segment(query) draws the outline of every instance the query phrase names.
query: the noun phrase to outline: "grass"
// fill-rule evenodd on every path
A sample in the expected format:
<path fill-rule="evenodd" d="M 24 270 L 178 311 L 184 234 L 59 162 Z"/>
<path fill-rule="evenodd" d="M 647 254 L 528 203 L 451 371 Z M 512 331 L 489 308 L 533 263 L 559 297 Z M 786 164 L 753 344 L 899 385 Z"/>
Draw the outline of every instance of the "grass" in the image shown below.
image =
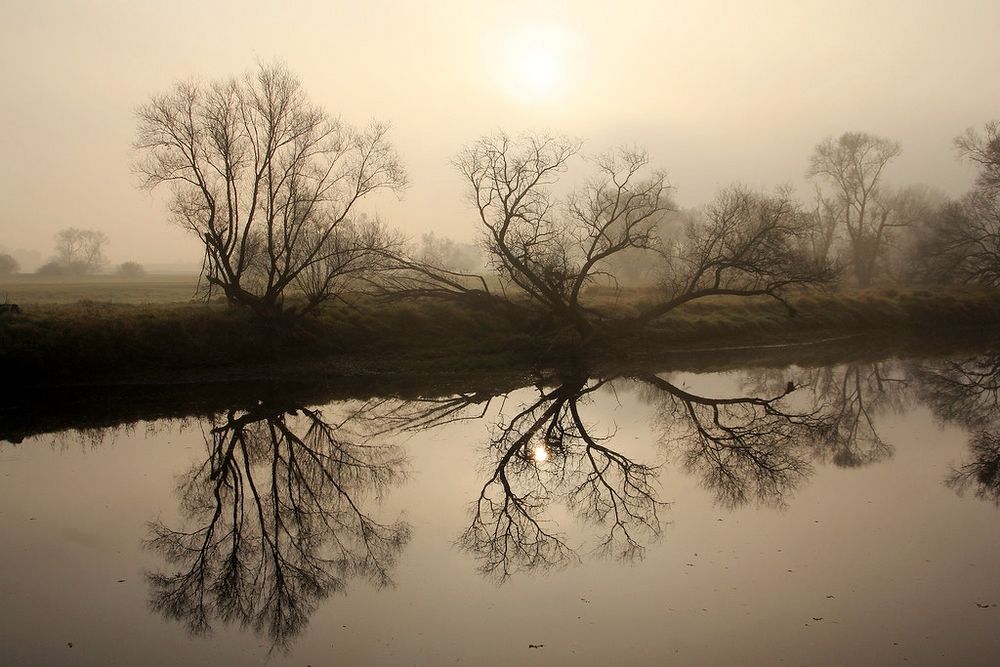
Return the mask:
<path fill-rule="evenodd" d="M 463 372 L 548 366 L 571 362 L 618 363 L 701 349 L 769 345 L 867 333 L 922 338 L 946 338 L 966 329 L 1000 327 L 1000 291 L 919 290 L 901 289 L 799 294 L 789 300 L 798 313 L 792 318 L 781 304 L 769 299 L 718 298 L 687 304 L 642 330 L 610 326 L 585 344 L 572 332 L 546 330 L 543 319 L 497 303 L 464 303 L 427 300 L 382 302 L 362 298 L 328 307 L 320 316 L 274 324 L 261 324 L 248 313 L 219 304 L 156 302 L 182 292 L 189 298 L 192 278 L 150 277 L 138 282 L 96 278 L 80 283 L 22 281 L 19 294 L 37 296 L 34 301 L 20 297 L 21 315 L 0 317 L 0 368 L 13 387 L 34 384 L 198 381 L 249 377 L 344 376 L 401 373 Z M 653 298 L 649 290 L 620 294 L 594 294 L 628 316 L 641 301 Z M 98 293 L 111 288 L 120 296 L 114 301 L 78 300 L 74 303 L 56 303 L 59 297 Z"/>
<path fill-rule="evenodd" d="M 41 304 L 72 303 L 84 300 L 102 302 L 139 304 L 188 302 L 194 296 L 197 284 L 197 276 L 190 274 L 153 274 L 133 279 L 110 275 L 96 275 L 71 279 L 57 276 L 48 277 L 31 274 L 0 277 L 0 301 L 22 304 Z"/>

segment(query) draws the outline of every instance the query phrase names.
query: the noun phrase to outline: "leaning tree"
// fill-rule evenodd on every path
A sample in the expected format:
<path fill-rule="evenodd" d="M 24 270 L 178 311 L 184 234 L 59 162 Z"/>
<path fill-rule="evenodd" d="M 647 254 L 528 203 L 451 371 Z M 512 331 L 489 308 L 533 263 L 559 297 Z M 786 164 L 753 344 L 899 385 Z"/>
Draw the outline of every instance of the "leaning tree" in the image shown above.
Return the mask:
<path fill-rule="evenodd" d="M 572 327 L 585 336 L 593 332 L 595 322 L 609 317 L 584 303 L 584 289 L 599 276 L 617 282 L 611 270 L 612 259 L 626 252 L 645 252 L 657 257 L 661 270 L 661 300 L 631 321 L 645 324 L 692 300 L 717 296 L 768 296 L 781 300 L 790 289 L 827 282 L 833 275 L 829 263 L 813 261 L 806 251 L 807 222 L 787 192 L 759 194 L 738 186 L 722 191 L 698 224 L 689 224 L 681 239 L 668 243 L 657 234 L 658 224 L 673 206 L 665 173 L 650 169 L 648 152 L 640 149 L 621 149 L 592 158 L 594 176 L 573 191 L 560 184 L 571 159 L 580 151 L 580 141 L 546 135 L 510 136 L 499 132 L 468 145 L 455 160 L 478 216 L 484 248 L 501 279 L 516 286 L 560 325 Z M 552 191 L 560 187 L 570 192 L 561 199 Z"/>
<path fill-rule="evenodd" d="M 170 189 L 170 210 L 177 223 L 200 238 L 205 250 L 202 274 L 208 296 L 220 290 L 230 303 L 251 308 L 260 315 L 312 311 L 342 288 L 342 277 L 368 264 L 387 239 L 377 224 L 357 217 L 357 204 L 377 190 L 399 191 L 406 186 L 406 173 L 388 138 L 388 126 L 377 122 L 355 129 L 310 102 L 297 78 L 281 65 L 263 65 L 242 77 L 219 80 L 210 83 L 182 82 L 138 108 L 137 169 L 147 190 L 164 186 Z M 305 296 L 303 305 L 285 305 L 285 295 L 296 290 Z"/>
<path fill-rule="evenodd" d="M 483 232 L 483 243 L 492 265 L 503 280 L 517 286 L 563 324 L 573 327 L 586 335 L 592 327 L 587 308 L 581 301 L 583 289 L 601 273 L 605 260 L 629 248 L 652 249 L 656 240 L 656 224 L 661 214 L 672 208 L 665 172 L 650 170 L 647 152 L 636 149 L 622 149 L 592 158 L 596 175 L 561 201 L 551 191 L 581 147 L 580 141 L 549 135 L 528 135 L 517 137 L 499 133 L 483 137 L 466 147 L 455 160 L 455 165 L 464 177 Z"/>

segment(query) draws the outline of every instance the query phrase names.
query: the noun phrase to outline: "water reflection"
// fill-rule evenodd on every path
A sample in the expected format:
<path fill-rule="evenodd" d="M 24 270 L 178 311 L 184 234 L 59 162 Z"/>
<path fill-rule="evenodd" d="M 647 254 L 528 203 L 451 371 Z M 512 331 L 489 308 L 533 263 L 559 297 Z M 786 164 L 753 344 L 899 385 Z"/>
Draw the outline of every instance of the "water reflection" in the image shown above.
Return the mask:
<path fill-rule="evenodd" d="M 691 393 L 658 376 L 646 375 L 638 378 L 651 391 L 647 395 L 657 402 L 663 445 L 672 453 L 678 454 L 686 470 L 700 476 L 704 487 L 712 492 L 722 506 L 733 508 L 755 501 L 771 505 L 782 505 L 785 497 L 811 470 L 809 461 L 814 450 L 810 445 L 831 428 L 829 421 L 814 407 L 799 411 L 789 407 L 785 398 L 797 390 L 795 384 L 788 380 L 781 392 L 768 397 L 714 397 Z"/>
<path fill-rule="evenodd" d="M 1000 505 L 1000 354 L 991 353 L 982 355 L 917 366 L 914 374 L 920 379 L 922 397 L 943 422 L 955 423 L 971 431 L 968 458 L 950 470 L 945 480 L 946 484 L 960 494 L 971 491 L 975 497 Z"/>
<path fill-rule="evenodd" d="M 206 434 L 207 456 L 184 476 L 177 490 L 184 519 L 182 527 L 170 527 L 160 522 L 150 523 L 148 545 L 163 555 L 175 571 L 148 573 L 153 608 L 166 616 L 183 622 L 194 634 L 209 631 L 214 620 L 239 623 L 267 636 L 275 645 L 284 645 L 302 630 L 320 600 L 344 588 L 349 578 L 364 577 L 380 587 L 391 583 L 392 569 L 411 532 L 405 522 L 380 523 L 366 510 L 366 503 L 402 479 L 405 461 L 399 448 L 354 441 L 341 423 L 330 423 L 318 409 L 281 410 L 261 406 L 239 413 L 232 411 L 213 423 Z"/>
<path fill-rule="evenodd" d="M 689 387 L 675 375 L 644 373 L 600 377 L 586 369 L 538 381 L 534 386 L 465 391 L 427 398 L 377 398 L 361 403 L 333 403 L 322 410 L 301 407 L 298 395 L 282 404 L 265 402 L 202 419 L 206 454 L 179 480 L 180 521 L 150 523 L 146 544 L 165 559 L 167 566 L 147 575 L 153 609 L 201 634 L 219 623 L 242 624 L 283 647 L 301 632 L 322 599 L 360 579 L 381 587 L 392 583 L 394 568 L 411 536 L 404 521 L 379 519 L 373 503 L 404 479 L 408 461 L 397 438 L 464 422 L 483 425 L 474 447 L 483 466 L 474 484 L 460 490 L 459 501 L 470 505 L 463 524 L 452 527 L 454 538 L 484 576 L 502 582 L 517 574 L 566 566 L 591 554 L 629 561 L 642 558 L 650 545 L 662 536 L 667 512 L 660 476 L 664 465 L 675 463 L 699 481 L 719 506 L 732 509 L 747 505 L 784 506 L 821 463 L 850 468 L 875 464 L 893 456 L 893 447 L 878 431 L 883 419 L 918 404 L 929 406 L 939 419 L 970 431 L 968 457 L 946 473 L 946 485 L 1000 506 L 1000 353 L 916 364 L 885 361 L 818 367 L 743 371 L 719 390 Z M 612 392 L 633 388 L 652 409 L 658 447 L 632 450 L 608 419 L 607 404 Z M 107 442 L 107 433 L 78 424 L 78 433 L 90 443 Z M 351 411 L 334 419 L 328 415 L 347 406 Z M 706 387 L 721 386 L 714 375 Z M 633 401 L 632 390 L 618 392 Z"/>
<path fill-rule="evenodd" d="M 578 558 L 555 522 L 546 517 L 550 504 L 559 501 L 586 522 L 602 530 L 595 550 L 625 559 L 640 558 L 647 542 L 661 533 L 660 506 L 654 486 L 656 467 L 635 461 L 607 445 L 613 434 L 596 436 L 581 415 L 581 403 L 607 381 L 572 378 L 553 388 L 537 387 L 537 398 L 494 426 L 487 447 L 489 462 L 487 476 L 473 504 L 471 523 L 458 540 L 459 545 L 476 557 L 481 573 L 503 581 L 515 572 L 563 565 Z"/>
<path fill-rule="evenodd" d="M 893 447 L 882 438 L 877 427 L 878 420 L 884 415 L 902 413 L 907 406 L 910 393 L 910 384 L 903 369 L 895 362 L 858 363 L 802 371 L 803 386 L 811 395 L 810 400 L 823 415 L 828 426 L 819 444 L 823 446 L 818 458 L 841 467 L 859 467 L 884 460 L 893 455 Z"/>

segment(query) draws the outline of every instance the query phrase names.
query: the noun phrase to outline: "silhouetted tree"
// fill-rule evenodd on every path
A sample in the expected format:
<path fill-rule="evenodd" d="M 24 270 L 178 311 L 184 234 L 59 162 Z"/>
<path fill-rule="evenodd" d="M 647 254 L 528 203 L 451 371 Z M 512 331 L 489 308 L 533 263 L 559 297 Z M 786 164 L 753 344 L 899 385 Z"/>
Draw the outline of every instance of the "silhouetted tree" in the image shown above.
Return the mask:
<path fill-rule="evenodd" d="M 664 250 L 665 263 L 663 285 L 665 300 L 649 308 L 639 316 L 639 321 L 649 321 L 691 301 L 712 296 L 767 296 L 788 305 L 783 297 L 789 289 L 826 284 L 834 275 L 833 266 L 813 261 L 806 249 L 807 227 L 799 210 L 787 191 L 781 190 L 772 195 L 753 192 L 741 186 L 734 186 L 720 192 L 713 203 L 705 209 L 705 223 L 689 222 L 683 237 Z"/>
<path fill-rule="evenodd" d="M 283 311 L 308 312 L 334 296 L 343 274 L 370 260 L 372 251 L 383 248 L 390 238 L 377 224 L 357 218 L 356 206 L 369 195 L 382 189 L 398 191 L 407 185 L 405 172 L 388 139 L 388 126 L 375 122 L 362 129 L 351 128 L 310 103 L 298 80 L 281 65 L 265 65 L 239 79 L 218 80 L 207 85 L 181 81 L 168 93 L 156 96 L 138 110 L 137 168 L 146 189 L 167 185 L 172 193 L 170 208 L 176 222 L 199 237 L 206 247 L 202 275 L 209 291 L 220 289 L 230 303 L 249 307 L 263 316 Z M 284 306 L 284 296 L 296 288 L 304 293 L 307 301 L 299 308 Z"/>
<path fill-rule="evenodd" d="M 925 270 L 933 280 L 944 282 L 954 282 L 992 287 L 1000 286 L 1000 122 L 994 121 L 986 124 L 984 133 L 971 129 L 954 140 L 961 156 L 979 167 L 975 187 L 962 198 L 945 206 L 935 223 L 931 226 L 922 242 L 921 255 L 927 265 Z"/>
<path fill-rule="evenodd" d="M 955 145 L 962 157 L 977 165 L 980 170 L 977 176 L 976 184 L 979 189 L 996 194 L 1000 187 L 1000 121 L 995 120 L 986 123 L 982 134 L 973 127 L 955 139 Z"/>
<path fill-rule="evenodd" d="M 649 159 L 646 151 L 622 149 L 592 159 L 597 175 L 560 204 L 550 190 L 566 170 L 570 159 L 580 151 L 580 141 L 546 135 L 513 137 L 500 133 L 482 138 L 464 148 L 454 163 L 465 179 L 484 232 L 484 244 L 493 267 L 505 281 L 517 286 L 561 323 L 586 334 L 593 328 L 581 299 L 582 289 L 600 273 L 603 261 L 629 248 L 651 248 L 655 240 L 655 226 L 659 215 L 671 208 L 665 173 L 648 170 Z"/>

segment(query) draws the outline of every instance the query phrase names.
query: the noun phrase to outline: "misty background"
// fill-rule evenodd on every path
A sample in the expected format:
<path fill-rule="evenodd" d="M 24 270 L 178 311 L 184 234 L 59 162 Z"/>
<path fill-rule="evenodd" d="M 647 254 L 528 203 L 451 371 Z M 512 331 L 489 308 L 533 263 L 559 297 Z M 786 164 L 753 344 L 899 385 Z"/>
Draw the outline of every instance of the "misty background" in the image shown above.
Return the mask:
<path fill-rule="evenodd" d="M 199 267 L 201 242 L 169 223 L 164 194 L 139 191 L 131 166 L 137 107 L 178 80 L 193 77 L 206 81 L 241 73 L 258 63 L 279 59 L 300 78 L 312 101 L 355 125 L 375 118 L 392 123 L 391 138 L 410 174 L 410 186 L 401 198 L 386 193 L 365 202 L 365 210 L 414 238 L 431 231 L 462 243 L 474 241 L 477 231 L 461 179 L 450 162 L 463 145 L 490 130 L 546 130 L 582 137 L 585 151 L 600 151 L 622 143 L 648 147 L 654 165 L 667 170 L 679 207 L 698 207 L 733 180 L 766 190 L 788 183 L 806 199 L 812 187 L 804 178 L 814 146 L 823 139 L 856 129 L 897 140 L 904 150 L 886 173 L 886 185 L 928 184 L 952 197 L 970 188 L 976 171 L 956 158 L 954 136 L 1000 115 L 1000 88 L 994 84 L 1000 53 L 1000 3 L 990 1 L 942 2 L 697 2 L 419 2 L 169 3 L 6 0 L 0 8 L 0 40 L 4 161 L 0 162 L 0 251 L 16 255 L 23 271 L 33 271 L 52 254 L 54 234 L 67 227 L 100 230 L 110 239 L 105 250 L 110 263 L 137 260 L 151 269 Z"/>

